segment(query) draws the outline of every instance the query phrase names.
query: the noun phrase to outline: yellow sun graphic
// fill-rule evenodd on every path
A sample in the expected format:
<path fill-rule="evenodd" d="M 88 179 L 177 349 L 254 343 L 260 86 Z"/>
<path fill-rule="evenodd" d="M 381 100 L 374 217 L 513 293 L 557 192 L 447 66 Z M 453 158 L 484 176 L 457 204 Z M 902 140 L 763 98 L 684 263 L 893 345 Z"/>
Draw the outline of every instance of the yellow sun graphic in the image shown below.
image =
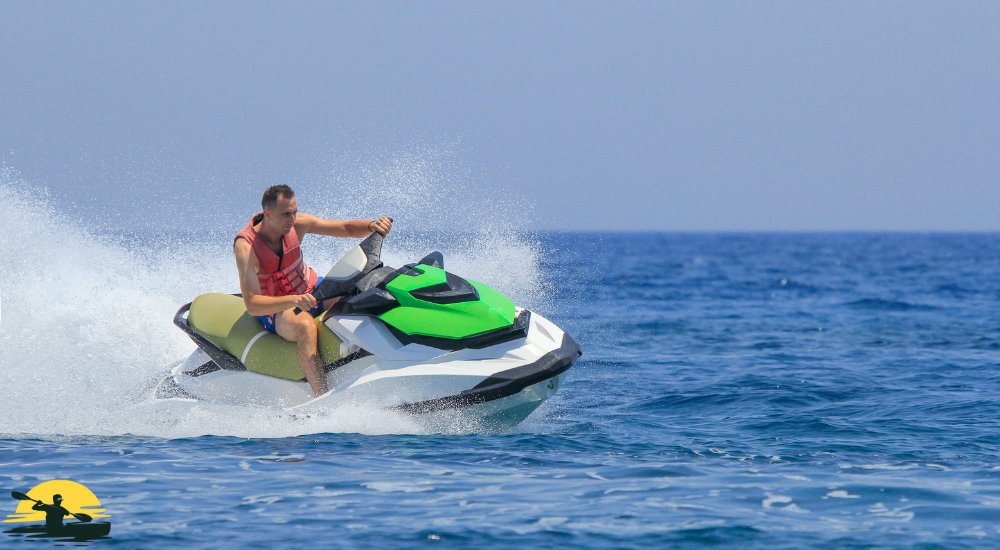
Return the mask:
<path fill-rule="evenodd" d="M 110 517 L 110 514 L 101 514 L 106 509 L 98 508 L 101 504 L 95 494 L 83 485 L 69 480 L 50 480 L 36 486 L 26 493 L 30 498 L 42 501 L 46 504 L 53 504 L 53 495 L 58 494 L 62 496 L 63 500 L 61 506 L 72 513 L 86 513 L 95 518 Z M 14 514 L 9 514 L 4 522 L 10 522 L 45 521 L 46 515 L 44 511 L 32 510 L 33 502 L 29 501 L 20 501 Z"/>

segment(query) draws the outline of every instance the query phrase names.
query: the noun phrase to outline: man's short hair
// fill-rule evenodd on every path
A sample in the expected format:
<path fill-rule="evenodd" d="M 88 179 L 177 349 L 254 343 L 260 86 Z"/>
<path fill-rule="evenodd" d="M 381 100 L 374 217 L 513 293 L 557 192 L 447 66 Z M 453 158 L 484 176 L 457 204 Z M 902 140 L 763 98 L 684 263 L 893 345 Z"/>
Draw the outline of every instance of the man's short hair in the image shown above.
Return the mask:
<path fill-rule="evenodd" d="M 287 185 L 282 184 L 269 187 L 265 191 L 261 202 L 263 209 L 269 210 L 275 207 L 280 197 L 288 199 L 294 198 L 295 195 L 293 190 Z"/>

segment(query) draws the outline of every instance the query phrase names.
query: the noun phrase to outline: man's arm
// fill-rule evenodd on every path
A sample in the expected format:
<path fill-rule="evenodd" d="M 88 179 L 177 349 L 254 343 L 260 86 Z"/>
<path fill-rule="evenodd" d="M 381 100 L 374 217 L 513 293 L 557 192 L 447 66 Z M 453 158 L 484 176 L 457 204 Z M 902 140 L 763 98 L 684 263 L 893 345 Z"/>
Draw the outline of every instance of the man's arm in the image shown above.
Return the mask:
<path fill-rule="evenodd" d="M 241 238 L 234 241 L 234 252 L 239 273 L 241 293 L 248 312 L 255 316 L 269 315 L 296 307 L 307 311 L 317 305 L 316 299 L 311 294 L 293 295 L 278 297 L 263 296 L 257 276 L 256 265 L 259 265 L 249 242 Z"/>
<path fill-rule="evenodd" d="M 365 237 L 376 231 L 385 235 L 391 228 L 392 222 L 387 217 L 383 217 L 378 220 L 358 220 L 346 221 L 321 219 L 309 214 L 299 213 L 296 217 L 295 229 L 300 238 L 308 233 L 339 237 Z"/>

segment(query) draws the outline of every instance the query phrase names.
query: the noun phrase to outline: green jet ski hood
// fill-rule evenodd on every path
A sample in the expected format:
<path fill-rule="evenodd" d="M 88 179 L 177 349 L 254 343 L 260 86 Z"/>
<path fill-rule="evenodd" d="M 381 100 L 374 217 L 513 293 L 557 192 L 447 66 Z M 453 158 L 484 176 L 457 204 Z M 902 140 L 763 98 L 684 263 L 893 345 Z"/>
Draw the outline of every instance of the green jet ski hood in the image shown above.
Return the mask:
<path fill-rule="evenodd" d="M 381 314 L 379 318 L 392 327 L 409 336 L 426 336 L 439 338 L 460 339 L 509 327 L 515 322 L 515 307 L 512 301 L 497 291 L 482 283 L 466 280 L 431 265 L 415 265 L 410 269 L 399 274 L 385 285 L 385 289 L 395 298 L 399 305 Z"/>

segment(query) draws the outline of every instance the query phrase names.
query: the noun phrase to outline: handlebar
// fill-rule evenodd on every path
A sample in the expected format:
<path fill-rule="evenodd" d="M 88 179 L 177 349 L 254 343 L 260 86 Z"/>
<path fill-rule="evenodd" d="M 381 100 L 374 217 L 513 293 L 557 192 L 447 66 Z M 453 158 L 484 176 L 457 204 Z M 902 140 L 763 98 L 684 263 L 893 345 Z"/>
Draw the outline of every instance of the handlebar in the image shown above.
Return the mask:
<path fill-rule="evenodd" d="M 318 303 L 321 305 L 323 301 L 335 297 L 333 296 L 322 297 L 317 294 L 318 287 L 310 293 L 316 298 Z M 367 263 L 364 270 L 362 270 L 362 274 L 364 274 L 372 268 Z M 301 308 L 297 307 L 292 311 L 296 315 L 302 312 Z M 380 253 L 380 243 L 378 249 L 375 253 L 375 260 L 378 260 L 378 256 Z M 378 232 L 372 232 L 377 233 L 384 239 L 385 234 Z M 390 223 L 394 222 L 393 218 L 389 217 Z M 369 264 L 371 261 L 371 257 L 369 254 Z M 370 238 L 371 234 L 366 238 L 366 239 Z M 361 242 L 363 246 L 365 241 Z M 377 265 L 381 265 L 380 261 Z"/>

